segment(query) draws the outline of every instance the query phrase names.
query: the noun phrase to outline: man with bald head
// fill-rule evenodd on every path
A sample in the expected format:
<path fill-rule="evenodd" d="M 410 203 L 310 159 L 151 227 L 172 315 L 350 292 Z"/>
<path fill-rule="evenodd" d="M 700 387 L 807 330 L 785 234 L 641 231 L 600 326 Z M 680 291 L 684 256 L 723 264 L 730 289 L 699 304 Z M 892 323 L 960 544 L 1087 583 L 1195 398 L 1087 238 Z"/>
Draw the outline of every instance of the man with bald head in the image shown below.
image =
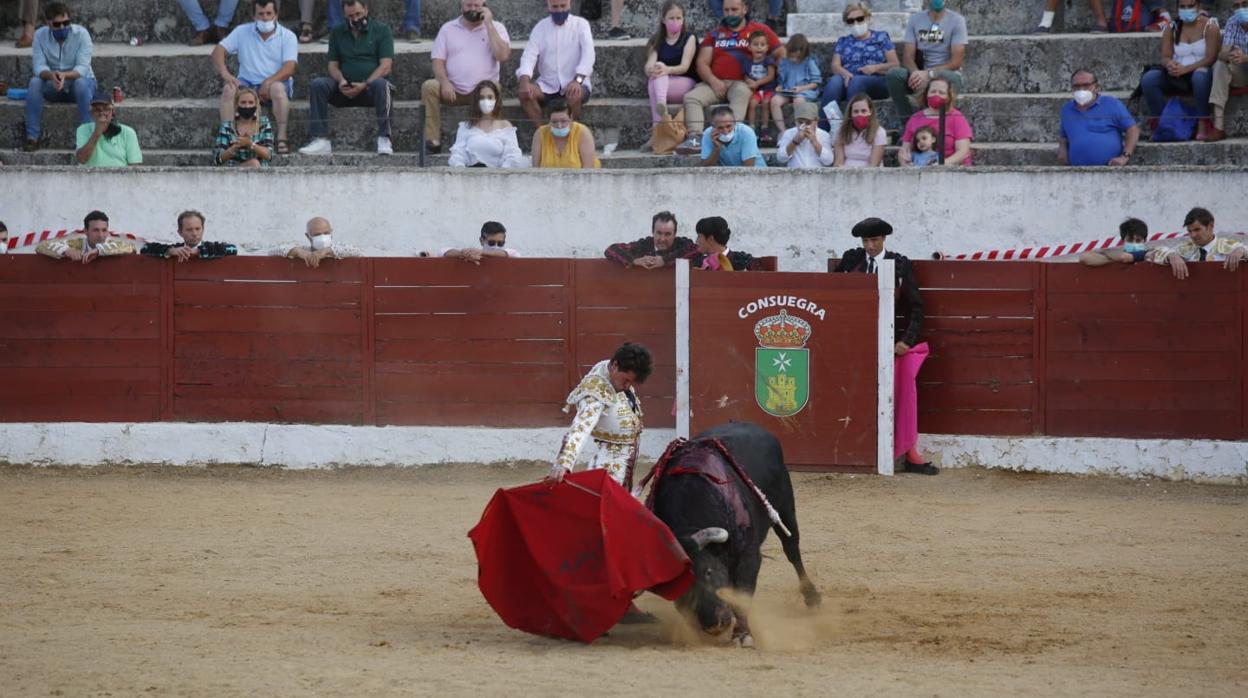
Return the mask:
<path fill-rule="evenodd" d="M 333 231 L 331 223 L 325 217 L 314 217 L 307 222 L 305 235 L 308 241 L 307 247 L 297 243 L 284 243 L 270 250 L 270 254 L 303 260 L 308 267 L 315 268 L 326 258 L 340 259 L 363 256 L 359 249 L 349 245 L 334 242 L 332 236 Z"/>

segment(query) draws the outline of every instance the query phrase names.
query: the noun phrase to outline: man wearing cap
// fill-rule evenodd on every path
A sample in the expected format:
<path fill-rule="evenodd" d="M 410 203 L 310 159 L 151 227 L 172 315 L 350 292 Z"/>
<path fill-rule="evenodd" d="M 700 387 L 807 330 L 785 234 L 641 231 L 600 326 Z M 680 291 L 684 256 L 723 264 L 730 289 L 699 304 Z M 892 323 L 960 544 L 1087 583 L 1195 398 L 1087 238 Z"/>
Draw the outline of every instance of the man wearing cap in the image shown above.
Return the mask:
<path fill-rule="evenodd" d="M 785 131 L 779 141 L 776 155 L 777 161 L 791 168 L 811 169 L 832 166 L 835 154 L 830 135 L 826 130 L 818 128 L 818 107 L 812 102 L 802 102 L 794 106 L 796 126 Z"/>
<path fill-rule="evenodd" d="M 76 158 L 79 163 L 91 167 L 124 167 L 142 164 L 142 155 L 134 128 L 118 123 L 111 93 L 100 91 L 91 99 L 91 112 L 92 122 L 81 124 L 76 131 Z"/>
<path fill-rule="evenodd" d="M 882 219 L 872 217 L 862 220 L 853 227 L 851 234 L 862 241 L 862 247 L 846 251 L 834 271 L 841 273 L 877 273 L 879 262 L 887 259 L 894 261 L 895 295 L 901 320 L 895 324 L 895 405 L 894 458 L 905 457 L 904 468 L 906 472 L 934 475 L 940 471 L 928 461 L 917 448 L 917 374 L 929 351 L 927 343 L 918 341 L 924 315 L 923 304 L 914 275 L 911 261 L 905 256 L 884 249 L 886 239 L 893 231 L 892 226 Z"/>

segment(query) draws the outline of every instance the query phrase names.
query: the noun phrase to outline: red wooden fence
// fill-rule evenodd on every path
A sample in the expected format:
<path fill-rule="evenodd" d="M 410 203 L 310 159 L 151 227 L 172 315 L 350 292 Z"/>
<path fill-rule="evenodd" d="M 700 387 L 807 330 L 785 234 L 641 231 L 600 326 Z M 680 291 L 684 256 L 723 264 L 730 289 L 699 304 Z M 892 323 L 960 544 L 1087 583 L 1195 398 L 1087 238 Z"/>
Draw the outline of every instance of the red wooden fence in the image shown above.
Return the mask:
<path fill-rule="evenodd" d="M 0 256 L 0 357 L 0 421 L 253 421 L 416 425 L 552 426 L 566 423 L 561 401 L 581 374 L 626 339 L 645 342 L 656 356 L 656 372 L 641 392 L 649 426 L 670 426 L 674 379 L 674 294 L 671 271 L 624 270 L 599 260 L 487 260 L 479 267 L 452 260 L 368 259 L 329 262 L 314 270 L 285 259 L 248 257 L 177 265 L 136 258 L 100 260 L 86 266 L 27 255 Z M 927 432 L 1002 435 L 1027 434 L 1248 439 L 1248 349 L 1248 280 L 1213 263 L 1192 265 L 1192 278 L 1179 282 L 1164 268 L 1149 265 L 1087 269 L 1076 265 L 1032 263 L 917 262 L 916 273 L 928 307 L 924 334 L 933 354 L 920 375 L 921 429 Z"/>

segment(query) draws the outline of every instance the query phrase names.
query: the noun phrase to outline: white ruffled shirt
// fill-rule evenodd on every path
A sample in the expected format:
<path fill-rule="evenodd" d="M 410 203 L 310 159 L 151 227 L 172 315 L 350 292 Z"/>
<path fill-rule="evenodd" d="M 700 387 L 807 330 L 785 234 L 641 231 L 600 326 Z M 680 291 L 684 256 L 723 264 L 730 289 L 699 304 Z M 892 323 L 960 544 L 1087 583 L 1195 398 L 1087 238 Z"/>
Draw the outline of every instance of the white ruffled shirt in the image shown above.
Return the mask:
<path fill-rule="evenodd" d="M 520 168 L 529 165 L 520 150 L 514 126 L 485 131 L 466 121 L 460 123 L 450 155 L 448 164 L 453 167 L 466 167 L 480 164 L 494 168 Z"/>

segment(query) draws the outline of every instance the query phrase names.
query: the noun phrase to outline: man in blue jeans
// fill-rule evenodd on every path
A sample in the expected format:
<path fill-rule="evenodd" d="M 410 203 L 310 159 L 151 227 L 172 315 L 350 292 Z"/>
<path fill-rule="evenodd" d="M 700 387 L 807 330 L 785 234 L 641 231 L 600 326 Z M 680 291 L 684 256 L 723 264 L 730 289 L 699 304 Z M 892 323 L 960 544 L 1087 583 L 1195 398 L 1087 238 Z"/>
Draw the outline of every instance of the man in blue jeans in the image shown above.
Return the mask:
<path fill-rule="evenodd" d="M 421 0 L 405 0 L 405 12 L 401 30 L 407 41 L 419 41 L 421 34 Z M 328 22 L 331 29 L 344 25 L 346 21 L 341 0 L 328 0 Z"/>
<path fill-rule="evenodd" d="M 76 102 L 80 124 L 92 122 L 90 104 L 96 88 L 96 82 L 91 65 L 93 45 L 89 32 L 83 26 L 71 23 L 67 6 L 56 1 L 45 8 L 46 25 L 35 32 L 32 50 L 32 77 L 29 83 L 25 107 L 26 141 L 22 150 L 32 153 L 40 148 L 41 120 L 44 102 Z"/>

